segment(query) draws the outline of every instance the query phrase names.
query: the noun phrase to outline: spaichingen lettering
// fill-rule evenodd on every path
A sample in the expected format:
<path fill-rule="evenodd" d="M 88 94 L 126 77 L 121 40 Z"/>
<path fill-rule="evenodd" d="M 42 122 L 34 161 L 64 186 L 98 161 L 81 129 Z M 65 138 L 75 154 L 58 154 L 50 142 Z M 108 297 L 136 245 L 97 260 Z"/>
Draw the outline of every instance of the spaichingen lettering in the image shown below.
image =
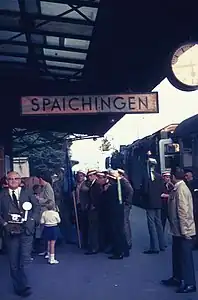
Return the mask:
<path fill-rule="evenodd" d="M 84 97 L 74 97 L 70 98 L 66 97 L 43 97 L 37 98 L 35 97 L 31 99 L 31 108 L 34 113 L 39 111 L 46 112 L 57 112 L 72 111 L 77 112 L 75 111 L 84 112 L 82 111 L 89 112 L 87 111 L 93 112 L 102 111 L 106 112 L 117 111 L 127 111 L 140 110 L 144 109 L 145 110 L 149 110 L 149 103 L 147 97 L 137 97 L 133 96 L 125 97 L 120 96 L 114 97 L 109 96 L 107 97 L 102 96 L 100 97 L 82 96 Z"/>

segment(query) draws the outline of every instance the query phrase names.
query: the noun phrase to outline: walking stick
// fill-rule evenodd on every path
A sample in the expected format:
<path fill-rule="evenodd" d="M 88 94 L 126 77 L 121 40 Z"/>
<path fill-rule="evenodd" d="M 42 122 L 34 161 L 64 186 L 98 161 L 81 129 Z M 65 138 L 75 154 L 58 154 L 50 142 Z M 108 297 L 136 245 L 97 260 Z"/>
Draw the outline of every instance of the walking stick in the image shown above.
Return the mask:
<path fill-rule="evenodd" d="M 75 193 L 73 190 L 72 195 L 74 206 L 75 215 L 76 221 L 77 230 L 78 240 L 79 247 L 80 249 L 82 248 L 81 241 L 80 232 L 79 223 L 77 210 L 76 201 Z"/>

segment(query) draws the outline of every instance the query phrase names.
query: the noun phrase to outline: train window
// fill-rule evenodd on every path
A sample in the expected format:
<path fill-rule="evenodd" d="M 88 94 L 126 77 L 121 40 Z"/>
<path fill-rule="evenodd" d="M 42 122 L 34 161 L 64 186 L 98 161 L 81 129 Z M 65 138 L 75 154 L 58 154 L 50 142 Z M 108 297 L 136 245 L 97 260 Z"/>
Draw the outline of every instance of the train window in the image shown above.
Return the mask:
<path fill-rule="evenodd" d="M 173 160 L 173 157 L 171 156 L 165 156 L 165 168 L 167 169 L 171 169 L 172 164 Z"/>
<path fill-rule="evenodd" d="M 166 169 L 170 169 L 175 165 L 180 165 L 180 156 L 178 155 L 166 155 L 165 158 L 165 167 Z"/>
<path fill-rule="evenodd" d="M 165 147 L 164 151 L 165 149 L 165 155 L 168 154 L 178 153 L 180 151 L 180 147 L 179 144 L 175 143 L 169 143 L 171 144 L 166 144 Z"/>

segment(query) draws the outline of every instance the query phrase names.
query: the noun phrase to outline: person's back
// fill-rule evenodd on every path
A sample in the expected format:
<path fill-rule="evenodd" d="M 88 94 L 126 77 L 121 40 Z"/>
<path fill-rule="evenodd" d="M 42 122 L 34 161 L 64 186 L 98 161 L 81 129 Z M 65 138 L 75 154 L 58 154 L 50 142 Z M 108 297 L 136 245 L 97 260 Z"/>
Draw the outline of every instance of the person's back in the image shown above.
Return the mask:
<path fill-rule="evenodd" d="M 48 200 L 46 204 L 46 206 L 47 210 L 43 212 L 42 216 L 41 217 L 40 223 L 44 225 L 44 230 L 43 232 L 45 240 L 48 242 L 48 254 L 44 257 L 50 259 L 47 261 L 51 264 L 55 264 L 59 263 L 55 258 L 55 244 L 58 237 L 58 225 L 61 221 L 59 214 L 59 213 L 54 210 L 54 203 L 52 200 Z"/>
<path fill-rule="evenodd" d="M 153 180 L 149 180 L 148 185 L 147 203 L 147 208 L 150 209 L 161 209 L 162 205 L 161 193 L 162 195 L 164 188 L 163 180 L 160 174 L 159 174 L 155 172 L 154 175 L 155 176 Z"/>
<path fill-rule="evenodd" d="M 148 230 L 150 238 L 150 245 L 149 249 L 144 251 L 143 253 L 146 254 L 157 254 L 161 251 L 164 251 L 165 247 L 163 228 L 162 224 L 161 215 L 162 201 L 161 196 L 163 192 L 164 188 L 163 180 L 162 179 L 161 175 L 156 172 L 155 173 L 155 168 L 154 161 L 151 160 L 150 165 L 151 163 L 150 170 L 148 167 L 148 187 L 147 191 L 144 196 L 145 198 L 145 204 L 147 219 Z"/>
<path fill-rule="evenodd" d="M 44 224 L 46 226 L 57 226 L 60 221 L 60 217 L 58 212 L 53 210 L 47 210 L 43 212 L 41 219 L 41 224 Z"/>

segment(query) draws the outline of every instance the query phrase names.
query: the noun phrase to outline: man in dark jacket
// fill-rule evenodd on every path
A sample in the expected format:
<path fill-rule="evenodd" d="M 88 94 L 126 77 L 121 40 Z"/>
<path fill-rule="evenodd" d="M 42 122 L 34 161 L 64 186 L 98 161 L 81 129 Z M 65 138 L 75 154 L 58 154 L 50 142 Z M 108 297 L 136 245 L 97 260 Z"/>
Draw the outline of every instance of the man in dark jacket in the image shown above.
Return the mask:
<path fill-rule="evenodd" d="M 97 170 L 92 170 L 88 171 L 87 176 L 89 182 L 88 203 L 87 207 L 88 213 L 88 242 L 88 246 L 89 250 L 84 254 L 89 255 L 97 254 L 99 250 L 99 209 L 102 190 L 101 186 L 97 181 Z"/>
<path fill-rule="evenodd" d="M 130 219 L 130 215 L 132 207 L 132 202 L 134 191 L 131 184 L 130 183 L 125 174 L 124 170 L 120 169 L 117 170 L 119 174 L 121 179 L 121 183 L 123 191 L 123 195 L 124 211 L 124 228 L 126 239 L 130 250 L 132 247 L 132 237 Z"/>
<path fill-rule="evenodd" d="M 149 250 L 143 252 L 146 254 L 157 254 L 161 251 L 164 251 L 165 247 L 164 237 L 161 216 L 162 201 L 161 196 L 163 192 L 164 187 L 163 180 L 161 176 L 155 172 L 155 167 L 157 163 L 156 160 L 149 158 L 148 163 L 148 174 L 147 191 L 145 195 L 146 199 L 146 209 L 147 221 L 150 239 L 150 246 Z"/>
<path fill-rule="evenodd" d="M 21 188 L 21 179 L 18 173 L 14 172 L 10 172 L 7 176 L 7 182 L 8 188 L 3 189 L 0 194 L 0 225 L 4 227 L 5 232 L 10 266 L 10 271 L 13 283 L 14 289 L 16 294 L 23 297 L 29 296 L 31 293 L 30 287 L 28 285 L 28 281 L 27 276 L 25 272 L 24 266 L 26 262 L 26 259 L 30 257 L 30 253 L 32 249 L 33 235 L 35 231 L 35 227 L 38 223 L 40 218 L 40 208 L 37 201 L 36 197 L 28 190 Z M 28 212 L 28 216 L 26 221 L 23 205 L 25 202 L 29 202 L 32 207 Z"/>
<path fill-rule="evenodd" d="M 124 192 L 123 185 L 122 185 L 120 177 L 117 171 L 113 170 L 111 171 L 110 171 L 108 175 L 107 175 L 109 179 L 109 183 L 106 187 L 106 191 L 105 196 L 107 200 L 108 198 L 110 208 L 109 213 L 110 211 L 109 220 L 109 224 L 111 231 L 111 239 L 113 251 L 113 255 L 108 258 L 111 259 L 116 260 L 123 259 L 123 257 L 129 257 L 129 250 L 124 231 L 124 205 L 123 201 L 124 197 L 123 198 Z"/>

